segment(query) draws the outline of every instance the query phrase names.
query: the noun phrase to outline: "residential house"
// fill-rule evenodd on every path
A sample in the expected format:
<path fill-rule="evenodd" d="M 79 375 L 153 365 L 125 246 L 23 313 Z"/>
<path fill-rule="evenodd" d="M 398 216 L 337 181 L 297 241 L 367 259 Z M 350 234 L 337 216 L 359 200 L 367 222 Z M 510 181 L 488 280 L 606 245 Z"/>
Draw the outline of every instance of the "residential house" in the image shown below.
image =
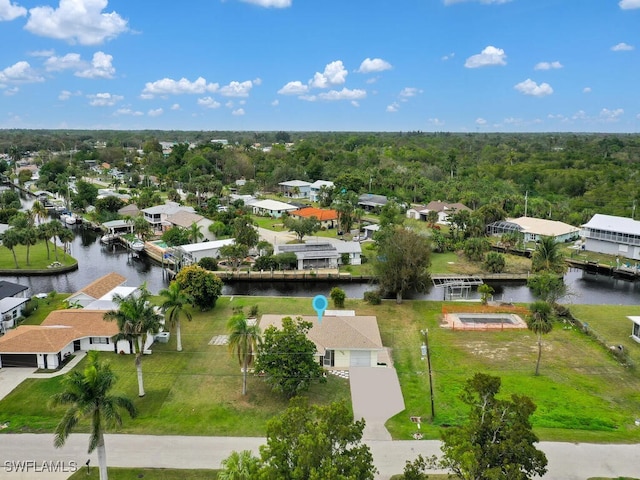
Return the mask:
<path fill-rule="evenodd" d="M 164 204 L 151 207 L 142 210 L 145 219 L 150 223 L 154 230 L 158 231 L 162 231 L 170 227 L 170 225 L 167 221 L 167 217 L 175 214 L 181 211 L 195 213 L 194 208 L 189 206 L 183 206 L 175 202 L 168 201 Z"/>
<path fill-rule="evenodd" d="M 334 182 L 322 180 L 317 180 L 311 184 L 309 188 L 309 199 L 313 202 L 319 202 L 322 198 L 322 192 L 327 189 L 331 190 L 335 187 Z"/>
<path fill-rule="evenodd" d="M 225 246 L 234 244 L 236 240 L 232 238 L 230 239 L 217 240 L 183 245 L 174 247 L 173 252 L 174 257 L 178 259 L 181 268 L 192 264 L 196 264 L 203 258 L 208 257 L 216 259 L 220 257 L 220 249 Z"/>
<path fill-rule="evenodd" d="M 92 282 L 67 298 L 67 304 L 77 306 L 84 308 L 93 302 L 102 298 L 117 287 L 123 286 L 126 282 L 126 278 L 118 273 L 112 272 Z"/>
<path fill-rule="evenodd" d="M 379 195 L 368 193 L 366 193 L 359 196 L 358 201 L 358 205 L 366 211 L 375 211 L 379 210 L 383 207 L 388 203 L 388 198 L 383 195 Z"/>
<path fill-rule="evenodd" d="M 191 212 L 181 210 L 173 214 L 167 216 L 166 221 L 173 227 L 175 226 L 186 229 L 190 229 L 192 224 L 196 224 L 204 237 L 198 241 L 212 241 L 216 239 L 215 235 L 209 231 L 209 226 L 213 224 L 213 222 L 201 215 Z"/>
<path fill-rule="evenodd" d="M 24 306 L 29 300 L 28 292 L 30 288 L 16 283 L 5 281 L 0 281 L 0 332 L 5 332 L 9 329 L 15 327 L 17 319 L 22 315 L 22 310 Z"/>
<path fill-rule="evenodd" d="M 274 218 L 280 218 L 283 214 L 298 209 L 295 205 L 274 200 L 267 199 L 257 201 L 251 204 L 252 210 L 254 215 L 268 216 Z"/>
<path fill-rule="evenodd" d="M 303 208 L 289 212 L 290 216 L 298 219 L 309 218 L 314 218 L 319 222 L 320 226 L 326 229 L 331 229 L 337 226 L 338 218 L 338 214 L 336 210 L 328 209 L 323 209 L 312 207 L 303 207 Z"/>
<path fill-rule="evenodd" d="M 311 183 L 306 181 L 296 180 L 292 180 L 290 181 L 280 182 L 279 184 L 282 188 L 282 192 L 285 197 L 290 198 L 310 198 L 310 189 Z"/>
<path fill-rule="evenodd" d="M 389 358 L 381 339 L 376 316 L 357 316 L 351 311 L 325 311 L 321 322 L 317 316 L 302 316 L 303 320 L 313 324 L 306 336 L 316 345 L 316 356 L 320 364 L 326 368 L 345 369 L 353 367 L 366 367 L 387 366 Z M 281 315 L 263 315 L 260 320 L 260 327 L 263 332 L 269 327 L 282 328 L 282 319 L 286 317 Z M 293 319 L 298 316 L 288 315 Z"/>
<path fill-rule="evenodd" d="M 437 213 L 437 223 L 442 224 L 449 224 L 448 217 L 450 215 L 463 210 L 472 211 L 468 207 L 461 203 L 451 203 L 439 201 L 432 201 L 425 205 L 413 205 L 407 210 L 406 215 L 409 218 L 423 221 L 427 221 L 428 213 L 434 211 Z"/>
<path fill-rule="evenodd" d="M 584 239 L 583 250 L 619 256 L 635 260 L 640 260 L 640 222 L 630 218 L 599 214 L 595 214 L 586 224 L 582 225 L 580 236 Z"/>
<path fill-rule="evenodd" d="M 528 217 L 520 217 L 518 218 L 509 218 L 503 221 L 495 222 L 486 227 L 487 233 L 491 235 L 501 235 L 515 231 L 520 232 L 523 236 L 523 242 L 537 242 L 543 237 L 553 237 L 556 242 L 566 242 L 576 240 L 579 236 L 580 229 L 564 222 Z"/>
<path fill-rule="evenodd" d="M 134 218 L 140 215 L 140 211 L 137 206 L 136 204 L 129 204 L 119 209 L 117 213 L 122 217 L 129 217 Z"/>
<path fill-rule="evenodd" d="M 361 247 L 359 242 L 344 242 L 314 241 L 300 244 L 278 244 L 274 245 L 274 254 L 289 253 L 295 253 L 297 260 L 297 270 L 320 269 L 337 269 L 342 263 L 342 254 L 348 255 L 349 260 L 349 264 L 356 265 L 361 264 Z"/>

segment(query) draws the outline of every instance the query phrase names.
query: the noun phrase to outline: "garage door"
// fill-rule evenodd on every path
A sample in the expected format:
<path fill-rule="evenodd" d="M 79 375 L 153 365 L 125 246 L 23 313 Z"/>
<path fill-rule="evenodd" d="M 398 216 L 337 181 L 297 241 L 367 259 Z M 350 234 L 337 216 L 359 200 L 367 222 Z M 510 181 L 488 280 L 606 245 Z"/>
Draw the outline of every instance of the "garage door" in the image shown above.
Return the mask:
<path fill-rule="evenodd" d="M 1 359 L 2 367 L 36 367 L 38 366 L 36 354 L 2 354 Z"/>
<path fill-rule="evenodd" d="M 351 351 L 350 358 L 350 367 L 371 367 L 370 360 L 371 356 L 369 351 Z"/>

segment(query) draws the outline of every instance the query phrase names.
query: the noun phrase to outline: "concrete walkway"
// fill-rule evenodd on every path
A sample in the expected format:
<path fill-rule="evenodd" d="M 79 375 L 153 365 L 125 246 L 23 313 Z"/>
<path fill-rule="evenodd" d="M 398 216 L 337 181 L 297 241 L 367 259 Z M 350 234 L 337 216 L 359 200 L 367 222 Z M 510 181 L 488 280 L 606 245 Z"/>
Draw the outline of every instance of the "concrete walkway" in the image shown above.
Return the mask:
<path fill-rule="evenodd" d="M 351 393 L 353 410 L 355 419 L 365 418 L 366 423 L 363 435 L 363 440 L 391 440 L 391 436 L 384 425 L 389 418 L 402 411 L 405 407 L 396 370 L 390 367 L 386 368 L 380 367 L 350 367 L 349 372 Z"/>

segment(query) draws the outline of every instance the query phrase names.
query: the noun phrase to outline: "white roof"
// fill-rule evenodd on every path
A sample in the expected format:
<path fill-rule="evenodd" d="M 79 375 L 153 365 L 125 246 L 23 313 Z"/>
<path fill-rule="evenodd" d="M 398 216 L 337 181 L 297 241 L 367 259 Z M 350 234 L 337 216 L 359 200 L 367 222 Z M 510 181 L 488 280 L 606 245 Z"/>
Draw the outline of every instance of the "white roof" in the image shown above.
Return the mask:
<path fill-rule="evenodd" d="M 559 221 L 548 220 L 530 217 L 520 217 L 515 219 L 511 218 L 505 220 L 507 221 L 519 225 L 526 233 L 554 237 L 567 234 L 579 232 L 579 228 Z"/>
<path fill-rule="evenodd" d="M 30 299 L 28 298 L 4 297 L 6 298 L 0 299 L 0 315 L 10 311 L 18 306 L 27 302 Z"/>
<path fill-rule="evenodd" d="M 99 298 L 99 300 L 107 300 L 111 301 L 113 299 L 114 295 L 118 295 L 122 298 L 126 298 L 138 289 L 137 287 L 118 286 L 106 294 Z"/>
<path fill-rule="evenodd" d="M 339 253 L 361 253 L 362 251 L 360 243 L 356 241 L 340 241 L 338 242 L 334 242 L 333 244 L 336 248 Z"/>
<path fill-rule="evenodd" d="M 154 214 L 165 214 L 170 215 L 182 210 L 194 213 L 195 211 L 193 207 L 180 205 L 174 202 L 168 202 L 163 205 L 158 205 L 141 210 L 145 213 L 153 215 Z"/>
<path fill-rule="evenodd" d="M 281 182 L 278 184 L 282 186 L 295 187 L 304 187 L 309 186 L 312 184 L 310 182 L 298 180 L 293 180 L 289 181 Z"/>
<path fill-rule="evenodd" d="M 251 207 L 272 211 L 278 211 L 295 210 L 299 207 L 294 206 L 290 204 L 270 199 L 262 200 L 253 203 Z"/>
<path fill-rule="evenodd" d="M 322 180 L 317 180 L 310 185 L 311 189 L 319 189 L 323 186 L 330 187 L 335 187 L 334 182 Z"/>
<path fill-rule="evenodd" d="M 624 233 L 636 235 L 640 235 L 640 221 L 637 221 L 630 218 L 606 215 L 602 214 L 596 214 L 585 224 L 581 226 L 584 228 L 595 229 L 607 231 Z"/>
<path fill-rule="evenodd" d="M 225 246 L 229 245 L 233 245 L 235 243 L 235 239 L 231 238 L 232 239 L 227 239 L 196 243 L 183 245 L 176 247 L 182 249 L 185 253 L 190 253 L 208 250 L 218 249 Z"/>

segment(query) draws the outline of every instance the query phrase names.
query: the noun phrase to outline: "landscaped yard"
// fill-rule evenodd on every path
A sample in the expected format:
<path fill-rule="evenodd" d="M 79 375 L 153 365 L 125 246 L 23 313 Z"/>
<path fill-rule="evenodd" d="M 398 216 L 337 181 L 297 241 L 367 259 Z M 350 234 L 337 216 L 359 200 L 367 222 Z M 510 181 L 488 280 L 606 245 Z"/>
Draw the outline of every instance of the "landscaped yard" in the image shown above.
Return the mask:
<path fill-rule="evenodd" d="M 502 377 L 504 395 L 515 393 L 530 396 L 539 407 L 532 420 L 536 431 L 543 440 L 611 442 L 640 442 L 640 428 L 634 424 L 640 410 L 640 373 L 619 365 L 606 349 L 577 329 L 559 324 L 545 337 L 540 376 L 534 376 L 537 349 L 535 336 L 528 330 L 493 331 L 451 331 L 440 327 L 442 302 L 406 301 L 400 305 L 388 300 L 376 307 L 358 300 L 347 299 L 345 308 L 356 310 L 358 315 L 377 315 L 384 344 L 393 348 L 393 356 L 405 398 L 406 410 L 389 421 L 387 425 L 395 439 L 409 439 L 418 430 L 408 417 L 419 416 L 423 419 L 421 431 L 425 438 L 438 438 L 441 429 L 464 420 L 465 411 L 458 397 L 464 381 L 478 371 Z M 290 298 L 222 297 L 212 312 L 195 312 L 193 322 L 182 322 L 184 352 L 175 352 L 174 334 L 168 344 L 155 344 L 153 354 L 144 357 L 143 366 L 147 396 L 138 399 L 133 356 L 104 354 L 119 377 L 117 389 L 133 398 L 140 411 L 138 419 L 126 420 L 120 432 L 128 433 L 212 435 L 264 435 L 266 421 L 286 407 L 286 400 L 271 393 L 258 377 L 249 377 L 248 396 L 241 397 L 241 369 L 225 347 L 207 344 L 215 334 L 225 334 L 225 323 L 232 313 L 232 306 L 244 306 L 247 312 L 252 305 L 259 305 L 260 313 L 314 314 L 310 298 Z M 28 380 L 0 403 L 0 422 L 10 422 L 5 432 L 51 432 L 63 410 L 49 410 L 46 400 L 60 388 L 60 377 L 43 380 Z M 573 307 L 578 316 L 611 339 L 614 344 L 625 342 L 632 326 L 625 317 L 634 307 L 620 307 L 616 310 L 598 306 Z M 330 375 L 327 384 L 314 386 L 309 394 L 313 402 L 350 401 L 348 382 Z M 422 328 L 428 328 L 435 395 L 435 423 L 430 425 L 429 380 L 427 365 L 420 352 Z M 448 311 L 454 311 L 458 304 L 446 303 Z M 639 347 L 630 343 L 627 348 Z"/>
<path fill-rule="evenodd" d="M 49 246 L 50 252 L 49 257 L 47 257 L 47 250 L 44 242 L 40 242 L 35 245 L 32 245 L 29 250 L 29 265 L 27 265 L 26 258 L 26 246 L 18 245 L 14 248 L 19 268 L 24 270 L 31 269 L 45 269 L 56 260 L 54 245 L 51 242 Z M 16 270 L 16 264 L 13 255 L 9 249 L 0 245 L 0 270 Z M 57 260 L 64 266 L 74 265 L 78 261 L 69 255 L 65 254 L 59 242 L 57 248 L 58 252 L 58 256 Z"/>

